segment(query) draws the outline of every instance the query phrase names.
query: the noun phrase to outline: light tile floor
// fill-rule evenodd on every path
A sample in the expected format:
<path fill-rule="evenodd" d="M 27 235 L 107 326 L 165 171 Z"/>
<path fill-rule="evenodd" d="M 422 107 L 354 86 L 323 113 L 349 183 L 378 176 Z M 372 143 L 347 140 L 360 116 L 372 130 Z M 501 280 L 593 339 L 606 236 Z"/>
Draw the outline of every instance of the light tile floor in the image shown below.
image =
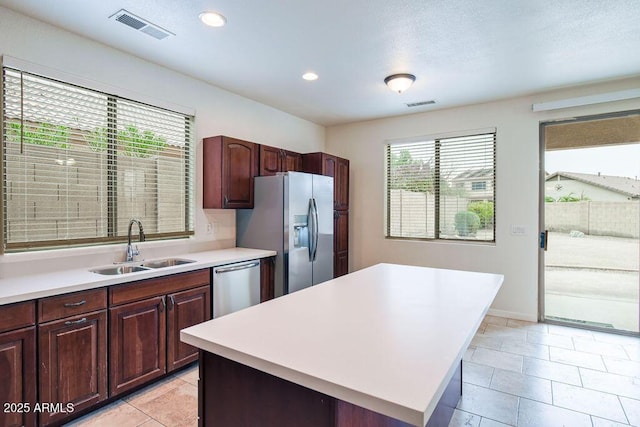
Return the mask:
<path fill-rule="evenodd" d="M 595 332 L 567 327 L 519 321 L 491 316 L 486 316 L 463 359 L 463 395 L 448 427 L 498 427 L 502 426 L 533 427 L 597 427 L 640 426 L 640 338 Z"/>
<path fill-rule="evenodd" d="M 640 338 L 615 335 L 565 327 L 486 316 L 463 359 L 463 395 L 448 427 L 502 427 L 506 426 L 529 427 L 599 427 L 640 426 Z M 162 426 L 173 427 L 197 425 L 197 367 L 192 367 L 75 421 L 72 426 L 93 426 L 144 427 Z"/>
<path fill-rule="evenodd" d="M 136 427 L 140 426 L 149 427 L 197 427 L 197 391 L 198 371 L 197 364 L 140 390 L 85 416 L 71 422 L 68 426 L 81 427 Z"/>

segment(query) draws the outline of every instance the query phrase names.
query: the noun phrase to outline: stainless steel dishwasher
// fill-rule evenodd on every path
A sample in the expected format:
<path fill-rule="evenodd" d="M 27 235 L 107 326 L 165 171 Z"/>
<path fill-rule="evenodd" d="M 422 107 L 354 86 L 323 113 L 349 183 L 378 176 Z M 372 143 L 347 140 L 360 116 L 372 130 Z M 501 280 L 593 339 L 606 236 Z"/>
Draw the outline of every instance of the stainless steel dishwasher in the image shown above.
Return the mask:
<path fill-rule="evenodd" d="M 216 267 L 213 270 L 213 287 L 212 310 L 214 318 L 222 316 L 242 309 L 260 303 L 260 260 L 252 260 L 252 261 L 229 264 Z"/>

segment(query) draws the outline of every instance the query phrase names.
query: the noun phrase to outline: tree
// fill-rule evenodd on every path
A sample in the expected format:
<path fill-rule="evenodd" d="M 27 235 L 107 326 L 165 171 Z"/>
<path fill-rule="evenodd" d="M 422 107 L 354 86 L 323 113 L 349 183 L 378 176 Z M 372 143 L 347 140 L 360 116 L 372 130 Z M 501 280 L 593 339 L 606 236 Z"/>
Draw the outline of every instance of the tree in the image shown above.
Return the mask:
<path fill-rule="evenodd" d="M 400 152 L 392 155 L 390 162 L 390 175 L 389 179 L 390 189 L 399 189 L 413 192 L 430 193 L 435 193 L 437 179 L 435 167 L 433 165 L 435 162 L 433 157 L 426 160 L 414 159 L 409 150 L 401 150 Z M 441 169 L 440 180 L 440 195 L 454 195 L 462 197 L 466 194 L 464 189 L 453 188 L 449 182 L 450 171 L 444 173 Z"/>
<path fill-rule="evenodd" d="M 9 142 L 23 143 L 60 148 L 68 148 L 69 132 L 69 127 L 62 125 L 56 125 L 46 122 L 37 123 L 30 126 L 25 124 L 24 128 L 21 122 L 11 122 L 8 127 L 7 132 Z"/>
<path fill-rule="evenodd" d="M 434 170 L 431 166 L 432 158 L 426 161 L 413 159 L 409 150 L 402 150 L 397 154 L 393 154 L 391 159 L 390 176 L 389 181 L 391 189 L 398 189 L 415 192 L 432 193 L 434 189 L 435 176 Z"/>

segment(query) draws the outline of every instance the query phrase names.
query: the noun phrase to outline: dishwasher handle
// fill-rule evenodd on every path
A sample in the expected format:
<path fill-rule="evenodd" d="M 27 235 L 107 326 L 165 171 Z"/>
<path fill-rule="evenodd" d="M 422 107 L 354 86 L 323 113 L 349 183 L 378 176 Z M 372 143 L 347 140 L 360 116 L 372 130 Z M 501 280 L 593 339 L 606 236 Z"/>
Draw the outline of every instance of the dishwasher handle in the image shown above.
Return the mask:
<path fill-rule="evenodd" d="M 236 265 L 224 268 L 215 268 L 214 271 L 217 274 L 225 273 L 230 272 L 242 270 L 259 266 L 261 262 L 257 261 L 253 261 L 255 262 L 252 262 L 240 265 Z"/>

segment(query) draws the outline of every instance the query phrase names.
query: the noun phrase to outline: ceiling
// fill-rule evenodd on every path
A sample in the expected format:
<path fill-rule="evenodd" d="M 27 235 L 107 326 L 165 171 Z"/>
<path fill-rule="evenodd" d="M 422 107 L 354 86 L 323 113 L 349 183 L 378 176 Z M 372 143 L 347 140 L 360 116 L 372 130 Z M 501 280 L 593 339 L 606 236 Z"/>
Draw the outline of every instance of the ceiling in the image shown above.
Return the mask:
<path fill-rule="evenodd" d="M 362 120 L 420 112 L 523 95 L 556 88 L 640 75 L 640 1 L 634 0 L 300 0 L 113 0 L 0 0 L 1 5 L 244 96 L 325 126 Z M 162 41 L 107 18 L 122 8 L 175 34 Z M 389 90 L 382 81 L 387 75 L 405 72 L 417 76 L 414 86 L 400 95 Z M 225 15 L 228 21 L 223 28 L 207 28 L 197 18 L 202 10 L 215 10 Z M 320 76 L 314 83 L 303 80 L 301 74 L 311 70 Z M 410 108 L 405 104 L 433 100 L 436 104 Z"/>

